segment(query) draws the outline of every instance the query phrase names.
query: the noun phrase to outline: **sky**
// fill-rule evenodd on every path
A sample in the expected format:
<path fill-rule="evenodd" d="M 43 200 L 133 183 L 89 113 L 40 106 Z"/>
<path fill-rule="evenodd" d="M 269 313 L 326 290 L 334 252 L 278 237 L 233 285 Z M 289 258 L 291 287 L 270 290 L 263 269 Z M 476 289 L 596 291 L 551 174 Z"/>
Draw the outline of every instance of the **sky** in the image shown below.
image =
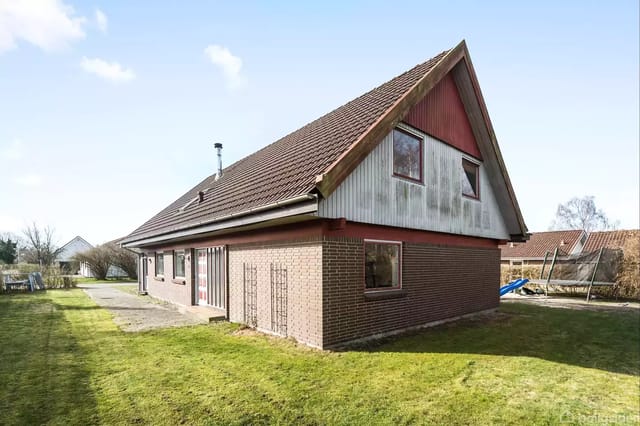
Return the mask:
<path fill-rule="evenodd" d="M 125 236 L 216 169 L 214 142 L 224 143 L 223 162 L 228 165 L 465 39 L 518 201 L 530 231 L 547 231 L 559 203 L 589 195 L 621 229 L 639 228 L 639 57 L 638 1 L 588 1 L 484 2 L 466 1 L 178 2 L 158 1 L 0 0 L 0 232 L 20 233 L 30 222 L 54 228 L 59 245 L 79 234 L 94 245 Z"/>

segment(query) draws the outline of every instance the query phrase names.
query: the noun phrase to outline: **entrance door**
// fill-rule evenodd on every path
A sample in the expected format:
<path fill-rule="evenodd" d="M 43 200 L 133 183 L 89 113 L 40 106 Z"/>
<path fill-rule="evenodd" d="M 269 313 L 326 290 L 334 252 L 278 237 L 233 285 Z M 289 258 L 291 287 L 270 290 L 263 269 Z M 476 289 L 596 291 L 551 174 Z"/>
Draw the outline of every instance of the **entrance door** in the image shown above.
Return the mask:
<path fill-rule="evenodd" d="M 209 305 L 209 299 L 208 254 L 208 249 L 197 249 L 197 284 L 198 292 L 197 303 L 200 305 Z"/>

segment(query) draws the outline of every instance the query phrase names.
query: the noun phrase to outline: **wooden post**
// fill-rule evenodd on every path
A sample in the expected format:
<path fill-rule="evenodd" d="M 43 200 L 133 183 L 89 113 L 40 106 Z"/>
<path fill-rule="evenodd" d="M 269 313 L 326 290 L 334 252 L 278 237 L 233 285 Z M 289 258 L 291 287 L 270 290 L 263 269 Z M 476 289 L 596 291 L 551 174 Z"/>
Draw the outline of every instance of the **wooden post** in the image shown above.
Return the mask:
<path fill-rule="evenodd" d="M 558 251 L 558 247 L 556 247 L 554 251 L 554 254 L 547 279 L 546 285 L 545 288 L 545 296 L 548 296 L 548 288 L 549 284 L 555 264 L 557 257 Z"/>
<path fill-rule="evenodd" d="M 588 288 L 587 297 L 587 302 L 590 302 L 590 294 L 596 275 L 604 248 L 601 248 L 598 255 L 595 267 L 594 268 L 591 280 Z"/>

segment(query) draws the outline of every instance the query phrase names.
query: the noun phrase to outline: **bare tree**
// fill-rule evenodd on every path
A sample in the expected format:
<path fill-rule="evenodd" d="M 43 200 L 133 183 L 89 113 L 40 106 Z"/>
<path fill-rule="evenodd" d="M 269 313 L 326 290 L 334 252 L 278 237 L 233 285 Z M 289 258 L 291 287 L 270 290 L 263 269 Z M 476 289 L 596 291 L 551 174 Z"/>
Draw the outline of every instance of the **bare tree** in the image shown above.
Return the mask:
<path fill-rule="evenodd" d="M 112 263 L 112 254 L 110 248 L 106 245 L 101 245 L 77 254 L 74 256 L 74 260 L 85 263 L 89 266 L 92 273 L 95 278 L 102 280 L 106 279 L 110 267 Z"/>
<path fill-rule="evenodd" d="M 593 196 L 586 196 L 582 198 L 575 197 L 563 204 L 558 205 L 555 219 L 551 225 L 551 229 L 559 230 L 580 229 L 586 232 L 601 230 L 614 229 L 617 225 L 610 221 L 602 209 L 597 209 Z"/>
<path fill-rule="evenodd" d="M 107 245 L 111 253 L 111 261 L 113 265 L 118 267 L 122 269 L 128 276 L 130 278 L 137 279 L 138 268 L 137 255 L 129 250 L 118 245 L 114 243 L 108 243 Z"/>
<path fill-rule="evenodd" d="M 46 267 L 50 266 L 55 260 L 61 249 L 57 244 L 55 240 L 55 233 L 54 229 L 48 226 L 41 228 L 35 222 L 23 230 L 26 242 L 26 248 L 24 260 L 29 263 L 36 263 Z"/>

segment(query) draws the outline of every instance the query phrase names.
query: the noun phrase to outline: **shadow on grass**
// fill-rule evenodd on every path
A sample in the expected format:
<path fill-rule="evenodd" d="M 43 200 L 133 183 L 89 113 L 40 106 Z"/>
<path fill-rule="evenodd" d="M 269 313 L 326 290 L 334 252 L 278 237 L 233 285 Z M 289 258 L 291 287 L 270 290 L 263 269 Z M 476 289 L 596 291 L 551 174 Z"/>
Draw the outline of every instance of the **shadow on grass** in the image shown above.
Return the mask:
<path fill-rule="evenodd" d="M 64 317 L 64 313 L 46 298 L 43 292 L 20 297 L 0 298 L 0 342 L 0 360 L 0 424 L 40 424 L 49 423 L 60 424 L 67 423 L 90 424 L 97 423 L 96 410 L 97 404 L 89 386 L 90 376 L 85 364 L 85 354 L 72 334 L 70 324 Z"/>
<path fill-rule="evenodd" d="M 640 313 L 627 311 L 616 312 L 608 311 L 599 312 L 534 306 L 516 303 L 502 304 L 497 313 L 459 321 L 397 337 L 377 341 L 365 346 L 350 349 L 370 352 L 445 353 L 495 355 L 537 358 L 559 363 L 597 369 L 617 373 L 640 376 Z"/>

